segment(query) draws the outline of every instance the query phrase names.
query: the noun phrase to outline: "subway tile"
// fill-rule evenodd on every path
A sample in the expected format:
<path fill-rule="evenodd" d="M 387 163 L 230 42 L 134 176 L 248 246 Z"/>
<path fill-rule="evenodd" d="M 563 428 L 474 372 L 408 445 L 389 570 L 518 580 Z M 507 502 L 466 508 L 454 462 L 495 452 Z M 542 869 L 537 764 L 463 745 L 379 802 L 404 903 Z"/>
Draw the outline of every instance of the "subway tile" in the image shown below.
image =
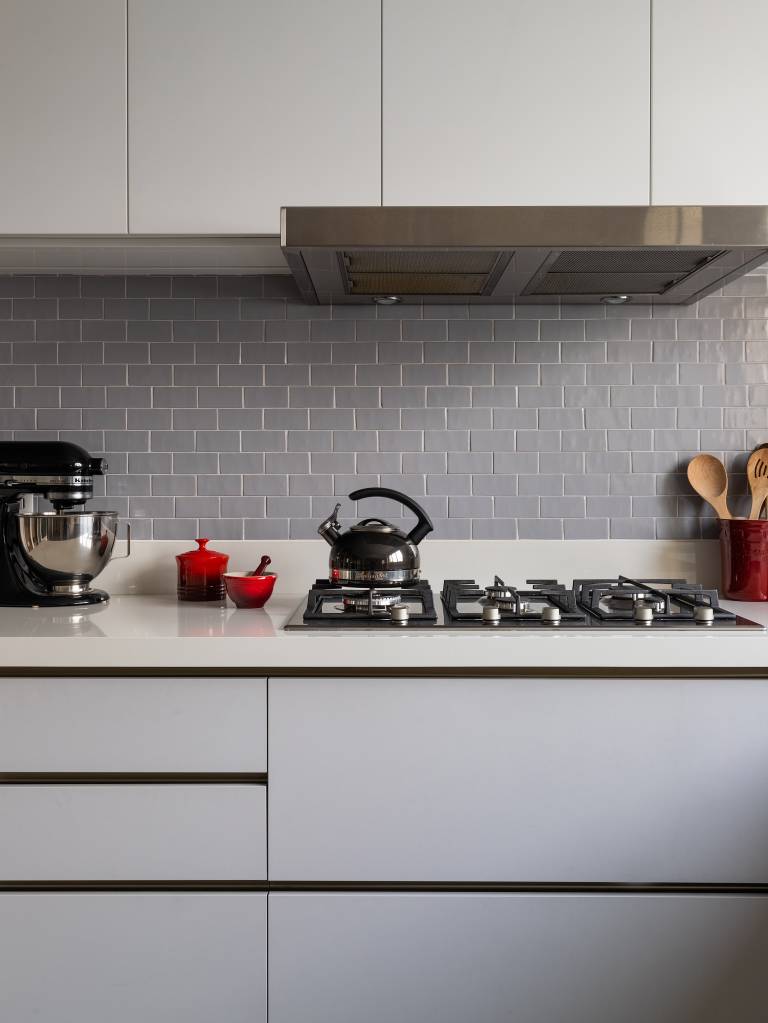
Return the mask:
<path fill-rule="evenodd" d="M 540 369 L 539 364 L 494 364 L 494 370 L 493 381 L 495 386 L 510 386 L 525 385 L 532 386 L 539 383 Z"/>
<path fill-rule="evenodd" d="M 264 408 L 264 430 L 309 430 L 309 408 Z"/>
<path fill-rule="evenodd" d="M 355 471 L 360 474 L 399 474 L 403 469 L 404 457 L 398 452 L 361 451 L 354 456 L 355 460 L 351 468 L 339 470 L 342 474 Z M 412 456 L 420 453 L 407 453 Z M 314 459 L 312 467 L 314 472 Z"/>
<path fill-rule="evenodd" d="M 33 297 L 35 292 L 35 280 L 32 276 L 10 275 L 0 275 L 0 297 L 7 298 L 24 298 Z"/>
<path fill-rule="evenodd" d="M 556 540 L 562 539 L 563 535 L 562 521 L 558 519 L 530 518 L 532 519 L 518 518 L 518 538 L 523 539 L 545 540 L 549 539 Z"/>
<path fill-rule="evenodd" d="M 494 456 L 493 452 L 463 451 L 450 451 L 446 453 L 429 452 L 430 455 L 438 454 L 447 460 L 447 472 L 452 473 L 491 473 L 494 469 Z"/>
<path fill-rule="evenodd" d="M 582 519 L 573 519 L 563 518 L 564 539 L 569 540 L 604 539 L 609 538 L 609 520 L 605 518 Z"/>
<path fill-rule="evenodd" d="M 472 539 L 512 540 L 517 539 L 517 519 L 495 517 L 491 519 L 480 519 L 472 521 Z"/>
<path fill-rule="evenodd" d="M 231 520 L 223 518 L 210 519 L 206 518 L 199 518 L 199 528 L 202 535 L 209 537 L 213 540 L 239 540 L 243 538 L 243 522 L 241 519 Z"/>
<path fill-rule="evenodd" d="M 171 385 L 183 388 L 187 387 L 214 386 L 219 378 L 219 371 L 217 366 L 209 365 L 201 365 L 178 364 L 171 367 L 152 365 L 153 374 L 163 369 L 172 369 L 172 380 L 165 380 L 157 379 L 156 384 L 161 385 Z"/>
<path fill-rule="evenodd" d="M 439 407 L 432 408 L 405 408 L 400 411 L 400 427 L 407 430 L 444 429 L 447 425 L 447 410 Z"/>
<path fill-rule="evenodd" d="M 18 342 L 33 341 L 35 338 L 35 320 L 26 320 L 10 321 L 0 320 L 0 342 Z"/>
<path fill-rule="evenodd" d="M 467 365 L 448 365 L 448 383 L 452 386 L 464 386 L 481 385 L 490 386 L 493 382 L 493 366 L 474 363 Z"/>
<path fill-rule="evenodd" d="M 493 410 L 489 408 L 462 408 L 454 409 L 446 409 L 445 425 L 450 429 L 490 429 L 493 425 Z"/>
<path fill-rule="evenodd" d="M 129 298 L 140 298 L 169 297 L 171 293 L 171 278 L 162 276 L 128 275 L 125 280 L 125 295 Z M 104 296 L 108 297 L 120 297 L 118 296 Z"/>
<path fill-rule="evenodd" d="M 353 386 L 356 382 L 356 367 L 352 365 L 332 365 L 323 364 L 310 366 L 310 383 L 314 386 L 340 385 L 345 386 Z M 394 370 L 387 382 L 397 378 L 397 367 L 386 367 L 390 371 Z M 385 369 L 385 367 L 368 367 L 370 369 Z"/>
<path fill-rule="evenodd" d="M 415 364 L 416 365 L 403 365 L 402 370 L 402 381 L 405 386 L 444 386 L 447 381 L 447 366 Z"/>
<path fill-rule="evenodd" d="M 169 293 L 176 298 L 198 298 L 215 297 L 217 293 L 217 278 L 213 276 L 174 276 L 171 280 L 171 289 Z M 155 297 L 167 297 L 165 296 L 151 296 Z M 226 280 L 225 277 L 219 280 Z"/>
<path fill-rule="evenodd" d="M 173 340 L 186 342 L 190 341 L 211 343 L 218 341 L 218 326 L 216 322 L 208 321 L 194 321 L 173 320 L 172 325 Z"/>
<path fill-rule="evenodd" d="M 384 386 L 391 387 L 400 385 L 403 367 L 394 364 L 388 365 L 366 365 L 353 366 L 353 383 L 362 386 Z M 331 369 L 331 376 L 338 377 L 340 372 L 344 367 L 333 365 Z M 342 379 L 335 379 L 333 383 L 348 386 Z M 429 369 L 433 367 L 418 366 L 419 369 Z"/>
<path fill-rule="evenodd" d="M 153 321 L 129 320 L 123 324 L 119 320 L 120 325 L 125 327 L 125 338 L 130 342 L 171 341 L 173 333 L 171 321 Z"/>
<path fill-rule="evenodd" d="M 471 389 L 471 400 L 474 407 L 482 408 L 505 407 L 503 406 L 516 407 L 518 403 L 518 388 L 514 386 L 494 386 L 490 387 L 475 387 Z"/>
<path fill-rule="evenodd" d="M 448 336 L 448 322 L 444 320 L 403 320 L 402 325 L 402 339 L 406 341 L 427 342 L 445 342 Z"/>
<path fill-rule="evenodd" d="M 402 463 L 401 468 L 403 473 L 411 475 L 422 474 L 433 474 L 442 475 L 447 472 L 447 454 L 440 452 L 407 452 L 402 455 Z M 373 455 L 361 455 L 357 456 L 358 470 L 372 472 L 378 471 L 390 473 L 397 470 L 387 467 L 378 470 L 373 467 L 376 463 Z M 385 452 L 379 454 L 380 458 L 391 458 L 393 453 Z M 363 469 L 364 465 L 369 467 Z"/>
<path fill-rule="evenodd" d="M 224 453 L 220 455 L 216 452 L 185 452 L 173 453 L 173 471 L 182 473 L 205 474 L 218 473 L 220 458 L 222 472 L 233 472 L 242 471 L 228 467 L 232 464 L 224 460 L 236 457 L 244 460 L 247 456 L 242 455 L 234 456 Z M 253 469 L 250 471 L 263 471 L 263 456 L 261 456 L 260 469 Z"/>
<path fill-rule="evenodd" d="M 494 429 L 512 430 L 519 429 L 537 429 L 539 415 L 536 409 L 497 408 L 492 408 L 492 425 Z"/>
<path fill-rule="evenodd" d="M 633 382 L 632 375 L 632 365 L 628 364 L 610 363 L 602 364 L 586 365 L 585 383 L 590 386 L 628 385 Z"/>
<path fill-rule="evenodd" d="M 80 341 L 82 336 L 81 320 L 37 320 L 35 327 L 35 336 L 38 342 L 66 342 L 75 343 Z"/>

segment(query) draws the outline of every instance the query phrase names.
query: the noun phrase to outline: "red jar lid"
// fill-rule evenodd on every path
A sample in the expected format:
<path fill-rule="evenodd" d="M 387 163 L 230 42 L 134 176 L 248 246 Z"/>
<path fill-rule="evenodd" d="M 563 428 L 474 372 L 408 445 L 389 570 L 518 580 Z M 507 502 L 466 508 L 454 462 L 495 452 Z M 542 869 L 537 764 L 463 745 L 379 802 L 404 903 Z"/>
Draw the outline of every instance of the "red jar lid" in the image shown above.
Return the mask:
<path fill-rule="evenodd" d="M 206 546 L 209 542 L 209 538 L 199 538 L 195 541 L 198 545 L 198 549 L 185 552 L 176 556 L 177 563 L 190 567 L 198 566 L 210 569 L 217 563 L 221 565 L 223 570 L 229 560 L 229 555 L 207 548 Z"/>

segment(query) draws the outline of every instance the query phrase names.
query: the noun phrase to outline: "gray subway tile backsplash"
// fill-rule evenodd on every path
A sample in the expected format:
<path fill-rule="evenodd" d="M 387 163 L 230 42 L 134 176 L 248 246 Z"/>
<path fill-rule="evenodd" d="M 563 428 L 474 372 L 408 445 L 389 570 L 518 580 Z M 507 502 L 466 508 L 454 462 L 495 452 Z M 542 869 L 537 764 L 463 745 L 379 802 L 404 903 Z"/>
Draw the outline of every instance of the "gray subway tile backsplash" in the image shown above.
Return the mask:
<path fill-rule="evenodd" d="M 310 538 L 337 496 L 364 485 L 396 486 L 419 498 L 435 519 L 437 537 L 460 539 L 559 539 L 694 538 L 712 535 L 712 519 L 689 489 L 683 470 L 692 452 L 710 449 L 739 472 L 748 448 L 768 438 L 768 278 L 765 268 L 690 307 L 616 307 L 598 305 L 432 306 L 310 308 L 295 301 L 291 282 L 284 277 L 0 276 L 0 433 L 9 439 L 60 437 L 108 455 L 112 474 L 96 488 L 118 511 L 134 519 L 134 537 L 181 540 L 201 532 L 216 539 Z M 734 512 L 743 511 L 747 500 L 742 480 L 732 486 Z M 368 512 L 400 517 L 397 506 L 372 500 Z"/>

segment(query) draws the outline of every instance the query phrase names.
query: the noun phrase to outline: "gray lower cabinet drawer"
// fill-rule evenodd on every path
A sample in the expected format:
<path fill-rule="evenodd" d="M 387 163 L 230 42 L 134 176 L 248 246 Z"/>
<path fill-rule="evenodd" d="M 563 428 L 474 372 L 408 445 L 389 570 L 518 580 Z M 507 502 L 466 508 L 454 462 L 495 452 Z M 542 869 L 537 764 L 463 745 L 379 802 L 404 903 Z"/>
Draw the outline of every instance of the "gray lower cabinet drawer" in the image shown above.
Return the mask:
<path fill-rule="evenodd" d="M 266 879 L 266 786 L 243 784 L 69 785 L 0 785 L 0 881 L 257 880 Z"/>
<path fill-rule="evenodd" d="M 266 1023 L 266 894 L 251 893 L 65 893 L 0 893 L 0 1020 L 11 1023 Z"/>
<path fill-rule="evenodd" d="M 616 679 L 362 678 L 276 679 L 270 683 L 270 879 L 276 881 L 768 883 L 768 684 L 761 680 L 697 679 Z"/>
<path fill-rule="evenodd" d="M 768 1000 L 768 898 L 731 896 L 428 894 L 277 894 L 269 896 L 269 1023 L 469 1023 L 738 1023 L 765 1023 Z"/>
<path fill-rule="evenodd" d="M 0 772 L 263 772 L 267 770 L 266 680 L 262 678 L 239 678 L 95 677 L 91 678 L 11 677 L 0 679 Z"/>

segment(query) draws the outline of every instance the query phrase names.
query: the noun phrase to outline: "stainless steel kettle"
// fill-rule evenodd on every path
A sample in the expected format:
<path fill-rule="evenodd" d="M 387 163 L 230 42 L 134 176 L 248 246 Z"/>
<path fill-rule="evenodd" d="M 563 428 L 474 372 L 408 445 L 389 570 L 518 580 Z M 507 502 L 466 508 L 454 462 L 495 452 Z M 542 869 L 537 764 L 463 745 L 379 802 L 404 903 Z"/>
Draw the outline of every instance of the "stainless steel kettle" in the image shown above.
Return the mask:
<path fill-rule="evenodd" d="M 337 518 L 340 504 L 336 504 L 332 513 L 318 528 L 318 533 L 332 546 L 329 558 L 329 577 L 332 582 L 359 586 L 400 587 L 414 585 L 419 581 L 420 571 L 419 543 L 434 527 L 427 513 L 413 500 L 400 492 L 387 488 L 371 487 L 355 491 L 348 496 L 351 500 L 356 501 L 371 497 L 383 497 L 399 502 L 415 514 L 419 521 L 408 534 L 391 523 L 378 517 L 366 518 L 343 533 Z"/>

